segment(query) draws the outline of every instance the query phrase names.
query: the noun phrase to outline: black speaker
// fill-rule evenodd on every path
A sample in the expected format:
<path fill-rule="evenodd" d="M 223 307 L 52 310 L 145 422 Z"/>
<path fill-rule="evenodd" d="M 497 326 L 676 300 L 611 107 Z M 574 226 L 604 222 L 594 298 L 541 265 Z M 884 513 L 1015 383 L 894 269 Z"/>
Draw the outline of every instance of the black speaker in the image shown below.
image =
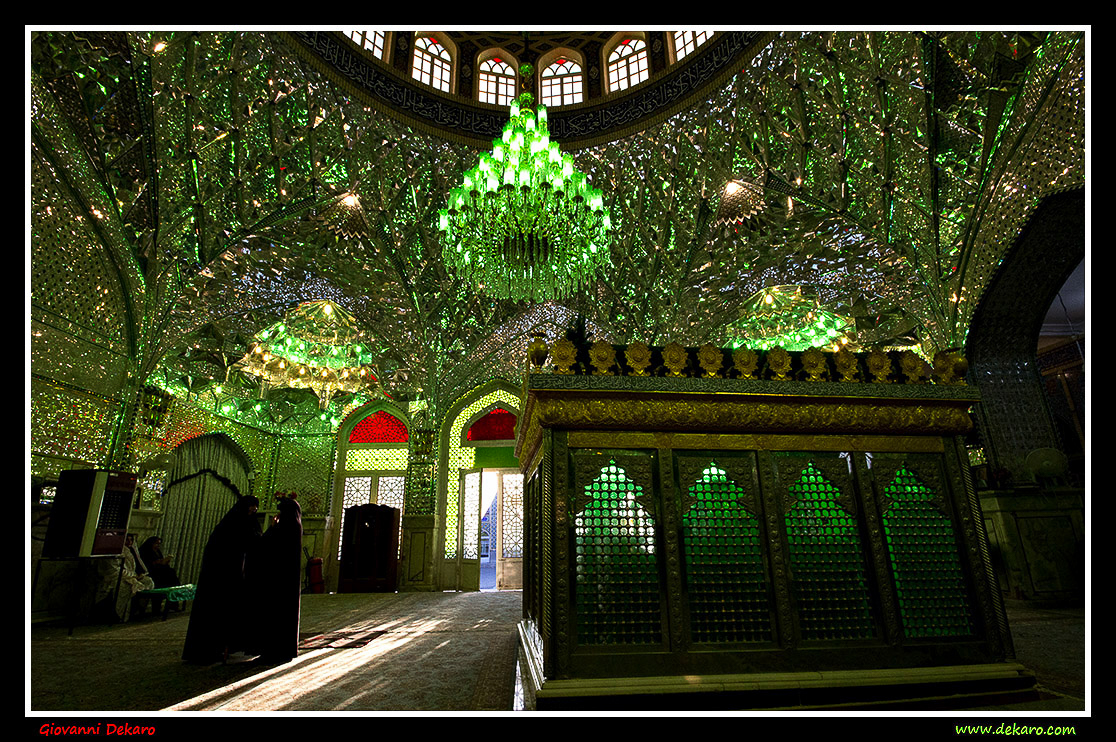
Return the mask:
<path fill-rule="evenodd" d="M 120 554 L 124 547 L 137 480 L 137 474 L 100 470 L 63 470 L 60 475 L 41 556 L 52 558 Z"/>

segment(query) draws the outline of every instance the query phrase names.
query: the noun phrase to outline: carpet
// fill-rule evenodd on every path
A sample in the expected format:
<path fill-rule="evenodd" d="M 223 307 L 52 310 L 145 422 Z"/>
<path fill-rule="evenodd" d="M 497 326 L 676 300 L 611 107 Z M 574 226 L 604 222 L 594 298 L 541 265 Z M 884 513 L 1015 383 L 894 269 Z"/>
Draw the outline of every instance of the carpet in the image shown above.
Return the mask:
<path fill-rule="evenodd" d="M 356 648 L 366 646 L 369 642 L 386 632 L 380 631 L 342 631 L 322 634 L 300 634 L 299 651 L 304 651 L 325 648 L 337 649 Z"/>
<path fill-rule="evenodd" d="M 303 595 L 298 658 L 274 667 L 245 664 L 194 666 L 182 663 L 181 654 L 189 613 L 172 613 L 166 622 L 150 614 L 125 624 L 78 626 L 71 636 L 64 625 L 37 625 L 30 630 L 31 711 L 146 711 L 237 712 L 512 711 L 516 691 L 517 625 L 522 616 L 522 593 L 518 592 Z"/>

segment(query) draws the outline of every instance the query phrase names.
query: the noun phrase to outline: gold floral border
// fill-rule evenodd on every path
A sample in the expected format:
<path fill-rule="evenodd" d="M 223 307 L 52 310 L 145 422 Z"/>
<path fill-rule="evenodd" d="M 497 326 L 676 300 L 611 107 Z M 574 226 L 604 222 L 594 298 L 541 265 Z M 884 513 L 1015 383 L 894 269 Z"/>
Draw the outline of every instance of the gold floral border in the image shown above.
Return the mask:
<path fill-rule="evenodd" d="M 920 436 L 860 435 L 844 436 L 793 434 L 696 433 L 619 431 L 575 430 L 568 434 L 568 445 L 572 448 L 670 449 L 675 450 L 738 450 L 797 451 L 801 450 L 841 452 L 848 451 L 937 453 L 945 452 L 941 436 Z"/>
<path fill-rule="evenodd" d="M 845 451 L 851 446 L 859 450 L 941 450 L 940 436 L 966 434 L 973 426 L 968 410 L 971 400 L 930 400 L 890 399 L 852 400 L 836 398 L 781 397 L 734 395 L 699 395 L 641 394 L 605 395 L 566 390 L 528 390 L 516 451 L 521 461 L 533 459 L 544 428 L 561 428 L 573 431 L 611 431 L 590 436 L 599 445 L 616 445 L 621 436 L 650 445 L 666 440 L 689 441 L 694 445 L 716 442 L 714 447 L 807 448 L 838 446 Z"/>

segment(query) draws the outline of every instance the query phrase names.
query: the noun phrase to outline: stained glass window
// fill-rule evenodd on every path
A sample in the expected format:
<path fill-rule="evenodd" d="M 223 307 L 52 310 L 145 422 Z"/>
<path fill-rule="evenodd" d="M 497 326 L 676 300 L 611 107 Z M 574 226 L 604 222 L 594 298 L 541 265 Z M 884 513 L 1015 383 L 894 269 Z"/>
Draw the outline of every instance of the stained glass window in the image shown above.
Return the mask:
<path fill-rule="evenodd" d="M 347 451 L 345 459 L 345 470 L 350 471 L 406 471 L 408 461 L 408 448 L 398 447 L 400 448 L 354 448 Z"/>
<path fill-rule="evenodd" d="M 466 515 L 463 522 L 463 555 L 465 559 L 477 559 L 479 554 L 479 522 L 477 516 L 479 512 L 482 492 L 481 486 L 482 482 L 481 473 L 475 472 L 465 475 L 462 501 L 463 511 Z"/>
<path fill-rule="evenodd" d="M 612 460 L 586 488 L 592 499 L 575 518 L 577 641 L 583 645 L 618 644 L 654 644 L 662 641 L 661 608 L 653 520 L 636 501 L 643 489 Z"/>
<path fill-rule="evenodd" d="M 958 556 L 958 548 L 951 520 L 932 503 L 933 492 L 905 467 L 897 472 L 893 480 L 884 490 L 885 497 L 893 502 L 883 514 L 884 529 L 898 597 L 904 632 L 909 637 L 960 636 L 972 634 L 972 621 L 967 589 Z"/>
<path fill-rule="evenodd" d="M 492 58 L 482 62 L 480 66 L 479 87 L 479 99 L 483 102 L 506 106 L 510 105 L 516 94 L 516 80 L 515 71 L 503 60 L 499 58 Z"/>
<path fill-rule="evenodd" d="M 347 477 L 344 482 L 343 503 L 343 509 L 345 509 L 370 502 L 371 477 Z"/>
<path fill-rule="evenodd" d="M 583 75 L 581 66 L 573 60 L 561 58 L 543 70 L 540 77 L 541 83 L 541 96 L 543 105 L 550 107 L 580 103 L 583 99 Z"/>
<path fill-rule="evenodd" d="M 501 528 L 502 558 L 523 558 L 523 474 L 517 474 L 505 473 L 502 477 L 501 503 L 502 519 Z"/>
<path fill-rule="evenodd" d="M 343 482 L 341 518 L 340 532 L 343 532 L 345 512 L 348 508 L 369 503 L 371 489 L 372 477 L 346 477 Z M 338 559 L 340 559 L 343 540 L 338 538 Z"/>
<path fill-rule="evenodd" d="M 377 504 L 391 507 L 400 511 L 400 516 L 404 514 L 406 476 L 379 476 L 377 484 Z M 399 554 L 402 549 L 402 517 L 400 517 L 399 528 Z"/>
<path fill-rule="evenodd" d="M 384 475 L 377 476 L 354 476 L 346 477 L 343 484 L 341 522 L 339 532 L 344 533 L 345 510 L 355 506 L 373 503 L 396 508 L 403 514 L 406 476 Z M 338 541 L 338 559 L 341 557 L 342 540 Z M 402 533 L 402 519 L 400 519 L 400 537 Z"/>
<path fill-rule="evenodd" d="M 488 441 L 497 440 L 502 441 L 514 439 L 517 416 L 506 409 L 496 408 L 474 422 L 466 433 L 466 441 Z"/>
<path fill-rule="evenodd" d="M 869 603 L 865 564 L 856 519 L 838 503 L 839 491 L 811 461 L 790 488 L 790 494 L 797 500 L 785 517 L 793 587 L 797 605 L 802 639 L 844 639 L 871 638 L 875 631 Z"/>
<path fill-rule="evenodd" d="M 360 421 L 352 430 L 349 437 L 349 442 L 354 444 L 367 443 L 405 443 L 409 440 L 407 426 L 398 418 L 384 410 L 380 410 Z"/>
<path fill-rule="evenodd" d="M 373 56 L 379 59 L 384 59 L 386 35 L 384 31 L 365 31 L 349 30 L 344 32 L 355 42 L 363 48 L 371 52 Z"/>
<path fill-rule="evenodd" d="M 649 75 L 648 56 L 645 44 L 640 38 L 624 39 L 610 54 L 608 61 L 608 72 L 609 90 L 614 91 L 623 90 L 646 80 Z"/>
<path fill-rule="evenodd" d="M 681 60 L 699 46 L 709 39 L 711 32 L 707 31 L 674 31 L 673 35 L 676 60 Z"/>
<path fill-rule="evenodd" d="M 415 39 L 412 76 L 416 80 L 444 92 L 451 92 L 450 76 L 452 59 L 448 51 L 433 37 L 420 36 Z"/>

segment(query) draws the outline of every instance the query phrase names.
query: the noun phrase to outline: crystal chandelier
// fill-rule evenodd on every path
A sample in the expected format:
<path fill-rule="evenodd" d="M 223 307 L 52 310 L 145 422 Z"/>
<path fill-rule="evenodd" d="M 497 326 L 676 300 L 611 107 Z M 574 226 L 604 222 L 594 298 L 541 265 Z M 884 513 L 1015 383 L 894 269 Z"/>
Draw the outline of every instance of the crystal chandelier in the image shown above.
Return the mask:
<path fill-rule="evenodd" d="M 382 396 L 376 368 L 372 361 L 367 342 L 351 314 L 332 301 L 320 300 L 300 304 L 286 315 L 284 320 L 257 333 L 247 354 L 237 365 L 243 372 L 259 378 L 262 397 L 270 387 L 309 388 L 318 396 L 321 409 L 326 409 L 333 394 L 343 392 Z"/>
<path fill-rule="evenodd" d="M 778 346 L 786 350 L 804 350 L 811 347 L 836 349 L 848 343 L 853 327 L 850 319 L 823 309 L 816 297 L 807 295 L 801 286 L 770 286 L 754 294 L 744 302 L 745 313 L 732 330 L 738 339 L 733 343 L 734 347 L 744 346 L 755 349 L 764 350 Z"/>
<path fill-rule="evenodd" d="M 488 296 L 536 302 L 566 297 L 588 282 L 609 260 L 608 233 L 612 224 L 600 191 L 590 185 L 586 176 L 575 169 L 573 159 L 549 139 L 546 106 L 532 109 L 533 96 L 525 91 L 511 106 L 509 119 L 500 138 L 494 140 L 492 152 L 481 153 L 478 164 L 465 173 L 462 185 L 449 191 L 448 208 L 439 211 L 439 229 L 444 237 L 444 258 L 456 273 L 473 283 Z M 529 65 L 520 71 L 529 76 Z"/>

